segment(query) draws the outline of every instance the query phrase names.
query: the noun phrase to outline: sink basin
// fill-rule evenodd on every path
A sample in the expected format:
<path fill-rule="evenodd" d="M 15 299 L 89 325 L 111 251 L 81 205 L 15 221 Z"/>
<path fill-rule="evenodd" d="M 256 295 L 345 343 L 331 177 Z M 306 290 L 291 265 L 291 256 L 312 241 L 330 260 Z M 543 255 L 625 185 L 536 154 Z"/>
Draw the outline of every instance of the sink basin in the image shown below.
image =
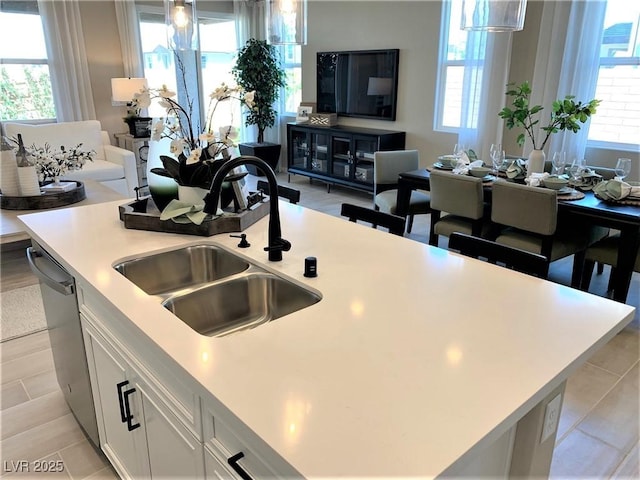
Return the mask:
<path fill-rule="evenodd" d="M 209 244 L 191 246 L 121 262 L 113 266 L 116 270 L 148 294 L 153 295 L 159 295 L 212 282 L 243 272 L 249 268 L 249 263 L 243 259 L 226 250 Z"/>
<path fill-rule="evenodd" d="M 254 327 L 302 309 L 321 301 L 319 296 L 287 280 L 266 272 L 245 273 L 246 274 L 196 289 L 191 292 L 175 296 L 164 301 L 163 305 L 189 326 L 201 334 L 209 336 L 221 336 L 240 330 Z"/>

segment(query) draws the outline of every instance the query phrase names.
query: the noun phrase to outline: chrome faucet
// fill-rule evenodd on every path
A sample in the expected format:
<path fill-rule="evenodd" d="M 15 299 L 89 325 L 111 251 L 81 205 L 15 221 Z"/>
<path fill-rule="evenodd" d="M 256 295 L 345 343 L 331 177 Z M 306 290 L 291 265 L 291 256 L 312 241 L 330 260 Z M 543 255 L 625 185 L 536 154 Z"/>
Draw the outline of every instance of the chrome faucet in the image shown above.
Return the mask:
<path fill-rule="evenodd" d="M 225 162 L 215 174 L 211 185 L 210 192 L 204 197 L 205 205 L 203 211 L 208 214 L 213 214 L 217 211 L 218 203 L 223 183 L 225 176 L 229 173 L 236 167 L 242 165 L 252 165 L 258 168 L 266 175 L 272 197 L 270 201 L 270 215 L 268 227 L 268 246 L 263 249 L 268 252 L 268 257 L 269 261 L 282 261 L 282 251 L 289 251 L 291 247 L 291 243 L 281 237 L 281 227 L 277 195 L 278 189 L 278 183 L 274 172 L 270 166 L 260 158 L 252 156 L 240 156 Z"/>

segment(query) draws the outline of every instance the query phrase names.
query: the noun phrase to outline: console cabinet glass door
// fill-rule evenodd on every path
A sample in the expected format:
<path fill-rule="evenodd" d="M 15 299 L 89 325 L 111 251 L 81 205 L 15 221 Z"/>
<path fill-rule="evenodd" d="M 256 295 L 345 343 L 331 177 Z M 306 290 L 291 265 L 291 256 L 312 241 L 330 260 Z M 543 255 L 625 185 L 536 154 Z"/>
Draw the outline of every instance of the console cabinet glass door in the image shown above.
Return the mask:
<path fill-rule="evenodd" d="M 311 170 L 323 173 L 328 173 L 329 147 L 329 134 L 313 132 L 310 133 L 311 139 Z"/>
<path fill-rule="evenodd" d="M 348 179 L 352 179 L 352 145 L 350 136 L 342 136 L 336 135 L 332 137 L 331 150 L 331 175 L 338 178 Z"/>
<path fill-rule="evenodd" d="M 362 137 L 354 136 L 354 147 L 355 155 L 353 163 L 353 179 L 357 182 L 373 185 L 374 152 L 378 150 L 377 138 L 367 137 Z"/>
<path fill-rule="evenodd" d="M 310 169 L 310 134 L 303 131 L 293 130 L 291 133 L 290 147 L 292 151 L 291 154 L 291 166 L 304 169 Z"/>
<path fill-rule="evenodd" d="M 291 135 L 291 146 L 292 150 L 291 159 L 291 166 L 297 168 L 328 174 L 328 163 L 329 135 L 318 132 L 309 132 L 296 130 L 292 130 Z"/>

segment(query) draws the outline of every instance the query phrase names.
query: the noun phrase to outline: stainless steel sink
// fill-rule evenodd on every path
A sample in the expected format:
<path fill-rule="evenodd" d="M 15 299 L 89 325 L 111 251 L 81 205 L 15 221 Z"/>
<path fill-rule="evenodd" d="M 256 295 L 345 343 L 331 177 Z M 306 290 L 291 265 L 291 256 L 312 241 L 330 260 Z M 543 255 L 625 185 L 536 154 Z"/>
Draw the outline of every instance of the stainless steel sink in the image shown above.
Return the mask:
<path fill-rule="evenodd" d="M 204 244 L 191 246 L 120 262 L 114 266 L 115 269 L 147 293 L 151 295 L 158 295 L 212 282 L 245 271 L 250 267 L 248 262 L 226 250 L 211 244 Z"/>
<path fill-rule="evenodd" d="M 149 294 L 159 296 L 163 306 L 195 331 L 207 336 L 220 336 L 255 327 L 315 304 L 321 300 L 320 295 L 266 270 L 221 247 L 210 244 L 200 244 L 121 261 L 113 266 L 116 270 Z"/>
<path fill-rule="evenodd" d="M 276 275 L 264 272 L 257 272 L 246 274 L 214 284 L 199 288 L 189 293 L 170 298 L 162 304 L 193 329 L 204 335 L 213 336 L 225 335 L 240 330 L 254 327 L 279 318 L 317 303 L 321 299 L 318 295 Z"/>

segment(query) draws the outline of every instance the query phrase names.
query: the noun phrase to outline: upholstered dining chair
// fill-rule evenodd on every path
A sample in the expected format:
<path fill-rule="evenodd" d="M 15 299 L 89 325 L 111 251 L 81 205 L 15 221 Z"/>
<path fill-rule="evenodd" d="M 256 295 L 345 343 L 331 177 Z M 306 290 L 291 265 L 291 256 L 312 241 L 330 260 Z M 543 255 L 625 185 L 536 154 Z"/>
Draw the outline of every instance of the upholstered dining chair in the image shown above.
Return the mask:
<path fill-rule="evenodd" d="M 611 270 L 607 290 L 608 292 L 612 291 L 613 284 L 612 280 L 615 274 L 615 266 L 617 262 L 618 251 L 620 239 L 620 235 L 616 234 L 604 238 L 590 246 L 586 251 L 584 267 L 580 287 L 583 290 L 588 291 L 596 262 L 600 265 L 611 265 Z M 633 269 L 636 272 L 640 272 L 640 252 L 636 257 Z"/>
<path fill-rule="evenodd" d="M 485 210 L 483 185 L 482 179 L 469 176 L 453 174 L 454 173 L 434 170 L 430 174 L 431 210 L 431 218 L 429 240 L 430 245 L 438 246 L 438 239 L 440 235 L 448 237 L 454 232 L 460 232 L 476 236 L 482 236 L 484 227 L 483 219 Z"/>
<path fill-rule="evenodd" d="M 490 263 L 496 264 L 513 270 L 542 278 L 546 278 L 548 273 L 549 264 L 544 256 L 505 245 L 500 244 L 485 238 L 476 237 L 458 232 L 454 232 L 450 235 L 448 246 L 449 250 L 455 250 L 466 256 L 477 259 L 485 259 Z"/>
<path fill-rule="evenodd" d="M 492 188 L 491 221 L 504 228 L 496 235 L 495 242 L 539 254 L 545 257 L 549 263 L 575 254 L 571 284 L 575 287 L 579 286 L 582 267 L 587 247 L 608 234 L 608 229 L 566 219 L 558 216 L 557 192 L 554 190 L 528 186 L 505 181 L 495 181 Z"/>
<path fill-rule="evenodd" d="M 397 190 L 399 174 L 405 172 L 419 169 L 419 152 L 415 150 L 397 150 L 393 151 L 374 151 L 374 208 L 383 212 L 395 214 L 397 206 Z M 412 191 L 408 211 L 408 219 L 407 232 L 411 233 L 414 215 L 430 213 L 430 195 L 422 191 Z"/>
<path fill-rule="evenodd" d="M 341 215 L 347 218 L 352 222 L 362 221 L 371 224 L 373 228 L 381 227 L 385 228 L 391 233 L 403 237 L 405 225 L 405 219 L 399 216 L 368 208 L 347 203 L 341 204 Z"/>

